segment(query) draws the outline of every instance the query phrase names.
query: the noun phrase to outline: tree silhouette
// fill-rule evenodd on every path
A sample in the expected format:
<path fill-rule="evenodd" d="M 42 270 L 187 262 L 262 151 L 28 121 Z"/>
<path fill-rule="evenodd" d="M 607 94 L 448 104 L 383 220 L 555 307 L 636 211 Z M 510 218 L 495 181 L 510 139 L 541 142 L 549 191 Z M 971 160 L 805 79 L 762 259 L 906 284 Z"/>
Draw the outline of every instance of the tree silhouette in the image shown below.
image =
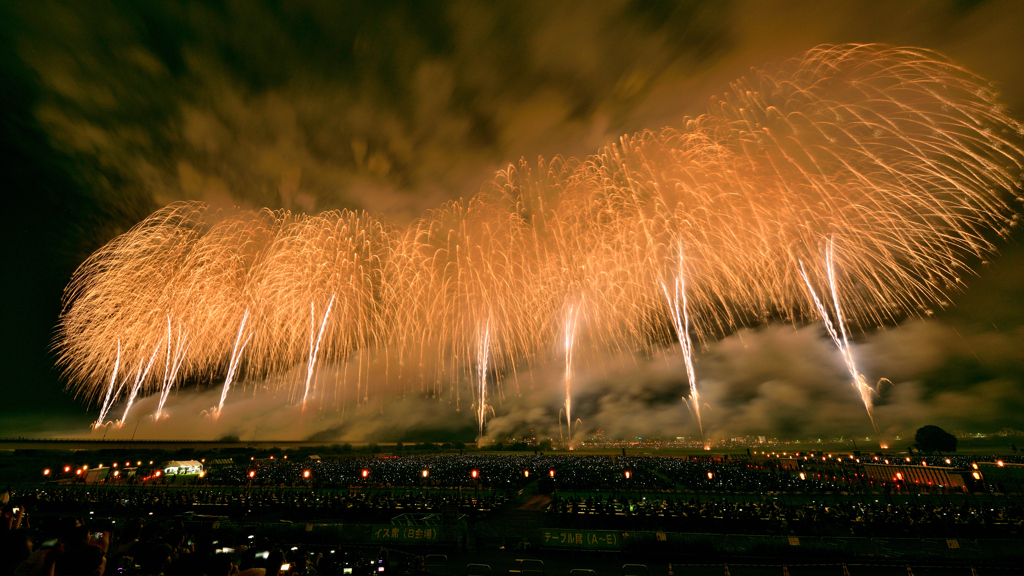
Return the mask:
<path fill-rule="evenodd" d="M 917 430 L 915 436 L 916 447 L 923 452 L 955 452 L 957 448 L 957 438 L 936 425 L 926 425 Z"/>

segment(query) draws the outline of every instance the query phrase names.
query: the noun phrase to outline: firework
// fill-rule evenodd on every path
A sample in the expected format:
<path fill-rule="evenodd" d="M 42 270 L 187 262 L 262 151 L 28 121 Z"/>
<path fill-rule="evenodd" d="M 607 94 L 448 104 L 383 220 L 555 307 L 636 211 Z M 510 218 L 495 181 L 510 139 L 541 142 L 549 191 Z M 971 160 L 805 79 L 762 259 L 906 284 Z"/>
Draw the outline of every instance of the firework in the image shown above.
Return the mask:
<path fill-rule="evenodd" d="M 664 280 L 660 284 L 666 299 L 672 324 L 675 327 L 683 358 L 690 389 L 690 398 L 689 405 L 700 429 L 702 438 L 704 440 L 703 426 L 700 401 L 692 359 L 693 355 L 693 345 L 689 334 L 690 324 L 687 303 L 684 267 L 682 250 L 680 246 L 679 253 L 678 269 L 671 293 Z"/>
<path fill-rule="evenodd" d="M 834 256 L 834 243 L 830 240 L 826 257 L 826 266 L 829 289 L 832 299 L 830 312 L 827 306 L 822 303 L 814 289 L 801 262 L 800 267 L 800 273 L 806 285 L 815 309 L 818 313 L 829 335 L 841 354 L 852 379 L 852 385 L 858 392 L 875 432 L 879 436 L 879 431 L 874 419 L 873 406 L 871 395 L 871 389 L 862 373 L 858 369 L 851 350 L 848 333 L 846 327 L 835 281 Z M 835 324 L 830 320 L 830 316 L 835 318 Z"/>
<path fill-rule="evenodd" d="M 318 377 L 323 368 L 357 366 L 355 397 L 363 403 L 396 387 L 447 398 L 459 408 L 468 382 L 481 437 L 487 415 L 512 385 L 518 390 L 517 370 L 548 361 L 552 346 L 564 342 L 565 418 L 572 434 L 572 366 L 582 351 L 648 352 L 678 342 L 685 360 L 691 410 L 703 433 L 694 349 L 739 328 L 778 319 L 793 322 L 822 319 L 839 349 L 870 415 L 870 396 L 850 352 L 851 330 L 865 330 L 946 305 L 948 292 L 960 289 L 969 261 L 995 251 L 994 239 L 1019 223 L 1011 204 L 1022 179 L 1021 125 L 1007 116 L 984 81 L 929 51 L 869 45 L 823 46 L 740 79 L 702 115 L 671 128 L 625 136 L 588 158 L 523 161 L 502 171 L 476 196 L 434 209 L 405 228 L 350 210 L 310 216 L 272 211 L 215 213 L 198 203 L 172 203 L 94 253 L 77 270 L 66 291 L 56 346 L 71 386 L 86 398 L 100 402 L 100 426 L 114 403 L 124 400 L 128 410 L 139 394 L 160 393 L 156 417 L 162 417 L 167 395 L 179 384 L 215 381 L 222 388 L 218 414 L 233 386 L 244 380 L 287 390 L 297 404 L 346 396 Z M 370 382 L 369 364 L 382 361 L 389 376 Z M 813 287 L 827 285 L 831 303 L 824 305 Z"/>
<path fill-rule="evenodd" d="M 563 326 L 565 367 L 564 381 L 565 385 L 564 413 L 566 421 L 566 436 L 572 441 L 572 398 L 571 394 L 572 372 L 573 353 L 575 345 L 578 323 L 582 305 L 569 305 L 566 310 Z"/>

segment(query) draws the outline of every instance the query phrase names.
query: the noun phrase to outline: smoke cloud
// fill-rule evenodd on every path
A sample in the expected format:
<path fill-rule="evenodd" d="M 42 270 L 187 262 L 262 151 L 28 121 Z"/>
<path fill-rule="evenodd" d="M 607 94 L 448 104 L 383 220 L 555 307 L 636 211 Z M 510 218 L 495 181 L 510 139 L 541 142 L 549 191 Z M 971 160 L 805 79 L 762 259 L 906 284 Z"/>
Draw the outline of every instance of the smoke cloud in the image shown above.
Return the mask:
<path fill-rule="evenodd" d="M 839 354 L 819 325 L 800 328 L 776 325 L 757 330 L 746 330 L 709 345 L 696 359 L 698 386 L 708 407 L 703 419 L 709 440 L 757 434 L 799 439 L 851 435 L 874 436 L 868 419 Z M 986 332 L 963 335 L 943 322 L 910 321 L 898 327 L 868 336 L 853 348 L 861 368 L 872 380 L 889 379 L 879 385 L 875 416 L 885 436 L 908 435 L 926 422 L 949 428 L 990 431 L 994 426 L 1020 426 L 1024 372 L 1020 367 L 1023 353 L 1016 344 L 1024 331 L 1019 328 L 1007 333 Z M 688 392 L 681 356 L 672 353 L 653 359 L 622 362 L 616 371 L 574 382 L 574 414 L 582 418 L 581 434 L 603 430 L 608 437 L 654 436 L 699 438 L 699 429 L 680 398 Z M 535 398 L 527 395 L 511 401 L 489 425 L 492 435 L 520 435 L 533 428 L 557 437 L 558 429 L 554 424 L 564 393 L 554 386 Z"/>
<path fill-rule="evenodd" d="M 1013 2 L 990 2 L 976 8 L 936 2 L 851 4 L 843 2 L 622 2 L 598 3 L 525 2 L 482 4 L 455 1 L 435 6 L 339 3 L 117 4 L 34 2 L 13 6 L 11 34 L 25 63 L 38 75 L 40 96 L 33 113 L 58 150 L 85 161 L 80 167 L 100 201 L 122 198 L 128 188 L 158 206 L 184 199 L 311 212 L 334 208 L 361 208 L 406 221 L 448 199 L 473 195 L 494 170 L 525 156 L 584 155 L 622 134 L 679 123 L 684 115 L 703 112 L 709 96 L 754 66 L 793 55 L 820 43 L 871 42 L 924 46 L 943 51 L 971 69 L 1005 83 L 1018 80 L 1023 56 L 1011 48 L 1024 15 Z M 1024 98 L 1020 86 L 1003 84 L 1011 108 L 1021 109 Z"/>
<path fill-rule="evenodd" d="M 695 359 L 701 394 L 707 404 L 704 419 L 708 440 L 760 435 L 796 439 L 875 435 L 839 354 L 820 326 L 771 325 L 757 330 L 746 330 L 708 345 Z M 1024 428 L 1024 352 L 1019 345 L 1024 331 L 962 333 L 943 321 L 913 321 L 866 337 L 853 348 L 864 372 L 873 380 L 888 379 L 878 385 L 875 416 L 886 438 L 908 437 L 923 424 L 936 424 L 950 430 L 989 431 L 1007 426 Z M 332 400 L 345 406 L 322 409 L 313 405 L 305 411 L 285 394 L 236 389 L 218 419 L 208 412 L 219 400 L 219 387 L 172 395 L 165 410 L 170 416 L 154 423 L 157 395 L 138 400 L 122 429 L 111 425 L 94 430 L 91 436 L 126 437 L 134 434 L 137 439 L 215 439 L 227 437 L 335 442 L 412 441 L 471 441 L 476 435 L 475 415 L 464 399 L 458 407 L 450 395 L 371 393 L 370 400 L 359 405 L 354 397 Z M 653 357 L 584 358 L 585 368 L 573 384 L 574 437 L 583 438 L 601 432 L 608 438 L 663 437 L 699 437 L 699 429 L 681 398 L 689 391 L 681 356 L 672 350 Z M 562 408 L 565 398 L 561 372 L 552 365 L 518 374 L 518 382 L 503 381 L 504 399 L 494 401 L 495 416 L 487 421 L 487 435 L 493 442 L 524 436 L 563 438 L 568 433 Z"/>

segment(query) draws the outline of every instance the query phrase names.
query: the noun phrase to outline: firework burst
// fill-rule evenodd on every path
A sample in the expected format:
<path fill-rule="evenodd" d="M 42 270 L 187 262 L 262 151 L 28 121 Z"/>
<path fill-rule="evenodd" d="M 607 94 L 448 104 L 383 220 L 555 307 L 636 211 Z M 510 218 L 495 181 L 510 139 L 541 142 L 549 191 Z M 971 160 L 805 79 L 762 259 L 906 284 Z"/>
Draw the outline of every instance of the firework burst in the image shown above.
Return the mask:
<path fill-rule="evenodd" d="M 594 351 L 648 351 L 678 341 L 684 353 L 693 415 L 702 429 L 696 348 L 742 327 L 773 320 L 825 320 L 870 414 L 870 400 L 850 353 L 850 329 L 869 329 L 946 304 L 948 291 L 960 289 L 970 260 L 995 251 L 993 241 L 1019 222 L 1011 206 L 1022 174 L 1021 124 L 1008 117 L 984 81 L 931 51 L 870 45 L 822 46 L 738 80 L 703 114 L 679 126 L 627 136 L 584 159 L 526 160 L 499 172 L 477 197 L 444 205 L 404 228 L 349 210 L 306 216 L 280 211 L 213 213 L 200 203 L 172 203 L 94 253 L 77 270 L 66 291 L 56 346 L 71 387 L 101 405 L 100 426 L 114 402 L 126 401 L 125 417 L 138 394 L 160 393 L 158 418 L 170 391 L 180 383 L 216 380 L 222 391 L 218 414 L 233 385 L 245 379 L 286 388 L 297 404 L 339 396 L 317 377 L 323 367 L 359 364 L 356 397 L 363 402 L 387 390 L 388 382 L 369 381 L 367 365 L 382 358 L 400 386 L 463 403 L 462 389 L 469 385 L 481 436 L 491 402 L 500 401 L 520 367 L 547 361 L 553 345 L 564 340 L 566 422 L 572 427 L 571 378 L 576 347 Z M 823 305 L 813 287 L 828 286 L 831 303 Z"/>

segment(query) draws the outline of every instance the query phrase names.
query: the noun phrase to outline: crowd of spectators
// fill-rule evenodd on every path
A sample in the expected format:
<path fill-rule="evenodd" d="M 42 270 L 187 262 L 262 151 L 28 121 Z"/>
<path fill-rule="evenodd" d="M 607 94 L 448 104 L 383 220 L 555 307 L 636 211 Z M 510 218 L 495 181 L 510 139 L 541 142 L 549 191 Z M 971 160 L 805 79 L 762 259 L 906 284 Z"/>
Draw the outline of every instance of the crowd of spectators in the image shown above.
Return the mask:
<path fill-rule="evenodd" d="M 681 460 L 672 458 L 547 455 L 426 455 L 374 458 L 352 458 L 330 461 L 249 460 L 212 468 L 202 479 L 205 484 L 241 486 L 251 485 L 286 486 L 298 485 L 333 486 L 369 485 L 379 487 L 411 487 L 434 486 L 515 490 L 539 478 L 553 478 L 563 485 L 594 489 L 672 489 L 675 481 L 648 470 L 648 463 L 660 460 Z"/>
<path fill-rule="evenodd" d="M 376 458 L 351 458 L 327 461 L 250 460 L 212 467 L 197 484 L 228 486 L 287 486 L 342 487 L 352 486 L 409 487 L 435 486 L 514 491 L 539 478 L 549 478 L 562 490 L 722 491 L 760 493 L 783 492 L 821 493 L 838 491 L 857 492 L 884 488 L 880 483 L 865 478 L 863 463 L 918 465 L 924 461 L 929 466 L 968 469 L 976 459 L 964 456 L 901 458 L 854 458 L 847 455 L 820 455 L 786 459 L 758 458 L 721 459 L 712 457 L 684 458 L 643 456 L 571 455 L 425 455 Z"/>
<path fill-rule="evenodd" d="M 386 523 L 399 514 L 439 513 L 447 506 L 455 505 L 460 513 L 475 517 L 484 517 L 505 505 L 508 499 L 503 493 L 478 494 L 471 491 L 462 493 L 440 490 L 395 490 L 341 491 L 282 488 L 193 488 L 145 489 L 117 487 L 44 487 L 24 498 L 33 508 L 47 513 L 64 511 L 85 514 L 98 512 L 105 515 L 126 516 L 155 515 L 159 517 L 197 515 L 237 518 L 332 522 Z"/>
<path fill-rule="evenodd" d="M 805 536 L 1021 538 L 1024 534 L 1024 509 L 1017 505 L 979 505 L 972 503 L 933 502 L 926 504 L 871 502 L 814 502 L 798 505 L 771 500 L 756 502 L 739 502 L 723 498 L 699 499 L 642 497 L 628 498 L 605 496 L 575 497 L 555 496 L 549 505 L 545 524 L 551 527 L 590 529 L 612 526 L 620 529 L 729 534 L 771 534 Z"/>
<path fill-rule="evenodd" d="M 287 546 L 256 535 L 240 541 L 231 535 L 190 531 L 182 521 L 171 519 L 156 520 L 133 517 L 121 520 L 94 520 L 66 515 L 41 515 L 42 520 L 30 526 L 23 506 L 16 511 L 8 506 L 0 523 L 0 576 L 100 576 L 107 574 L 130 576 L 272 576 L 326 575 L 381 576 L 385 574 L 411 574 L 417 570 L 416 558 L 377 548 L 355 548 L 341 549 L 325 546 Z"/>
<path fill-rule="evenodd" d="M 210 462 L 202 476 L 164 476 L 155 468 L 112 470 L 102 482 L 121 485 L 186 484 L 200 486 L 344 488 L 348 487 L 409 488 L 438 487 L 479 489 L 513 492 L 538 479 L 548 477 L 562 490 L 724 491 L 753 493 L 790 492 L 806 493 L 859 492 L 909 488 L 867 477 L 864 464 L 922 465 L 970 472 L 977 459 L 969 456 L 890 457 L 869 455 L 855 457 L 849 454 L 809 454 L 772 457 L 756 454 L 740 458 L 579 455 L 566 454 L 550 455 L 467 455 L 445 454 L 376 457 L 358 456 L 327 460 L 288 459 L 286 455 L 258 459 L 254 457 Z M 85 484 L 87 476 L 64 465 L 64 475 L 55 474 L 61 482 Z M 1006 464 L 1014 463 L 1019 457 L 1006 457 Z M 931 486 L 923 489 L 949 489 L 949 486 Z"/>
<path fill-rule="evenodd" d="M 511 490 L 518 489 L 534 480 L 547 478 L 560 488 L 586 490 L 746 490 L 754 492 L 792 490 L 830 490 L 849 483 L 845 472 L 835 479 L 808 479 L 804 481 L 774 465 L 750 460 L 687 459 L 666 457 L 542 455 L 463 456 L 453 455 L 433 455 L 383 458 L 353 458 L 335 461 L 298 462 L 283 460 L 267 460 L 233 463 L 212 468 L 197 484 L 225 486 L 284 486 L 341 487 L 359 485 L 381 487 L 412 487 L 435 486 Z M 835 463 L 842 471 L 845 463 Z"/>
<path fill-rule="evenodd" d="M 451 455 L 421 455 L 394 457 L 350 458 L 335 460 L 297 462 L 284 459 L 243 461 L 212 468 L 204 477 L 205 483 L 221 485 L 281 485 L 304 484 L 323 486 L 369 485 L 387 487 L 409 486 L 484 487 L 498 490 L 517 489 L 532 480 L 523 471 L 537 472 L 552 457 L 504 455 Z"/>
<path fill-rule="evenodd" d="M 635 530 L 699 533 L 855 537 L 1024 538 L 1024 510 L 1012 498 L 936 497 L 910 503 L 862 496 L 873 487 L 854 457 L 818 455 L 799 460 L 758 457 L 741 458 L 568 455 L 465 455 L 443 454 L 394 457 L 353 457 L 328 461 L 272 458 L 212 463 L 203 476 L 169 479 L 156 476 L 109 479 L 91 484 L 48 482 L 14 493 L 10 488 L 0 496 L 4 509 L 0 547 L 0 574 L 99 574 L 116 566 L 119 574 L 228 574 L 231 570 L 278 571 L 287 564 L 287 574 L 367 573 L 384 561 L 372 555 L 358 558 L 342 550 L 280 549 L 257 538 L 237 547 L 229 535 L 213 540 L 208 531 L 195 535 L 188 531 L 203 519 L 356 523 L 362 525 L 390 524 L 403 515 L 429 515 L 454 510 L 472 525 L 490 522 L 524 501 L 524 488 L 551 497 L 538 513 L 549 528 Z M 975 459 L 961 456 L 939 456 L 898 463 L 968 468 Z M 29 526 L 26 508 L 36 513 L 35 525 Z M 804 494 L 787 502 L 785 495 Z"/>

